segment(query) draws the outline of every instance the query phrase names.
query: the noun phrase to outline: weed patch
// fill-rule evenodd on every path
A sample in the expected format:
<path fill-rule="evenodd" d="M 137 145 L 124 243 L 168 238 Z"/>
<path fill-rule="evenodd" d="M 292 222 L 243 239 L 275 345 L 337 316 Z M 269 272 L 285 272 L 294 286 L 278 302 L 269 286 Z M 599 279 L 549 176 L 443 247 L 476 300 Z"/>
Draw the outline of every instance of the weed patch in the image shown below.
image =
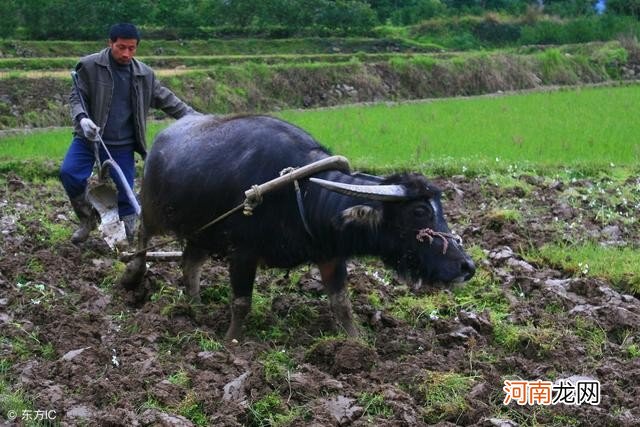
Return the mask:
<path fill-rule="evenodd" d="M 409 387 L 419 399 L 422 403 L 425 410 L 424 421 L 428 423 L 435 423 L 446 420 L 454 420 L 467 409 L 467 405 L 465 396 L 475 382 L 475 377 L 461 375 L 454 372 L 441 372 L 425 370 L 417 381 Z"/>
<path fill-rule="evenodd" d="M 561 245 L 549 244 L 537 249 L 532 250 L 526 255 L 529 260 L 536 262 L 549 263 L 575 276 L 597 277 L 611 282 L 623 291 L 640 294 L 640 256 L 637 249 L 629 247 L 609 247 L 591 243 L 579 245 Z"/>

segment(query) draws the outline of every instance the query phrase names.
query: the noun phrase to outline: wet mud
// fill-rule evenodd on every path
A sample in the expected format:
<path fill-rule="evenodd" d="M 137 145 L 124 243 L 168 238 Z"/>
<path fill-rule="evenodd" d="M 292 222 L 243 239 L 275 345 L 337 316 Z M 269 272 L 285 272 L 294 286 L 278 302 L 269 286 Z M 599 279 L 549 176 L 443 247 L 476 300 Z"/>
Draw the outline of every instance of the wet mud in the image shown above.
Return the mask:
<path fill-rule="evenodd" d="M 639 248 L 639 223 L 613 219 L 604 221 L 584 197 L 596 183 L 588 180 L 557 181 L 520 175 L 511 186 L 498 186 L 486 178 L 452 177 L 435 180 L 444 191 L 447 220 L 474 252 L 479 269 L 468 304 L 454 297 L 455 291 L 443 291 L 435 310 L 407 309 L 400 303 L 413 295 L 374 259 L 356 259 L 349 263 L 350 292 L 362 339 L 348 339 L 336 329 L 315 268 L 311 264 L 292 271 L 260 270 L 253 310 L 242 342 L 224 342 L 224 333 L 230 320 L 228 280 L 224 260 L 211 260 L 202 274 L 202 305 L 190 304 L 181 292 L 179 263 L 151 263 L 146 283 L 150 298 L 138 303 L 116 281 L 124 266 L 95 234 L 79 248 L 63 239 L 75 217 L 56 183 L 23 182 L 18 176 L 5 177 L 0 195 L 0 353 L 7 392 L 20 392 L 30 403 L 29 410 L 54 410 L 52 425 L 144 426 L 239 425 L 364 426 L 476 425 L 480 426 L 547 425 L 640 425 L 640 301 L 627 285 L 525 258 L 527 250 L 560 241 L 575 243 L 588 239 L 604 244 Z M 505 380 L 557 381 L 599 381 L 599 404 L 503 405 Z M 21 414 L 11 421 L 6 409 L 0 416 L 10 425 L 28 425 Z M 505 324 L 518 326 L 519 335 L 505 342 Z M 493 303 L 506 307 L 506 318 L 496 319 Z M 516 219 L 497 213 L 501 208 L 521 213 Z M 628 181 L 630 191 L 640 187 L 640 182 Z"/>

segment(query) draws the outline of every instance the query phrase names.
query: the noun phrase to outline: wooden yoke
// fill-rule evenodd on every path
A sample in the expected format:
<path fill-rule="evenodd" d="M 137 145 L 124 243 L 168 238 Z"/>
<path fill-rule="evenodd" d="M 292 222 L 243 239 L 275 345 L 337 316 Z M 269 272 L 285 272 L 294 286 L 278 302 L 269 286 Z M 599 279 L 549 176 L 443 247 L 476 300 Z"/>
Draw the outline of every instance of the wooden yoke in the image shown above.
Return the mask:
<path fill-rule="evenodd" d="M 348 171 L 350 170 L 348 159 L 342 156 L 331 156 L 301 167 L 294 169 L 289 172 L 285 170 L 281 176 L 262 184 L 252 186 L 250 190 L 245 191 L 244 214 L 248 216 L 252 214 L 252 210 L 262 202 L 262 196 L 267 193 L 275 190 L 283 186 L 299 179 L 304 178 L 319 172 L 331 169 L 338 169 Z"/>

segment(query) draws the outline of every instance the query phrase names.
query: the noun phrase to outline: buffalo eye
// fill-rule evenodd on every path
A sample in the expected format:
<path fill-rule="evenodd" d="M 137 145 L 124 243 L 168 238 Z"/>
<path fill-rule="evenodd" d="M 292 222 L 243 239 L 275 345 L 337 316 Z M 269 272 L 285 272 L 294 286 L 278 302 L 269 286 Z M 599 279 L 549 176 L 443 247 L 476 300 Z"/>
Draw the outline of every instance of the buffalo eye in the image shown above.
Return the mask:
<path fill-rule="evenodd" d="M 423 218 L 430 217 L 431 215 L 431 211 L 424 207 L 417 207 L 413 210 L 413 214 L 415 218 Z"/>

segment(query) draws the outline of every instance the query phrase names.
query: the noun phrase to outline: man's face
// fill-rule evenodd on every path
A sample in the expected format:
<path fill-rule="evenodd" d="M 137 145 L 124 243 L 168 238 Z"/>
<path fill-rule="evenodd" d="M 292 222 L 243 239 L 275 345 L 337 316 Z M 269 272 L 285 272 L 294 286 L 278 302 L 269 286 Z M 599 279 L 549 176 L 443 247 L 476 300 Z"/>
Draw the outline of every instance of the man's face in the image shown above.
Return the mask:
<path fill-rule="evenodd" d="M 111 48 L 111 52 L 114 59 L 118 64 L 126 65 L 130 63 L 136 52 L 137 46 L 138 43 L 136 39 L 129 39 L 117 38 L 115 42 L 110 40 L 109 41 L 109 47 Z"/>

